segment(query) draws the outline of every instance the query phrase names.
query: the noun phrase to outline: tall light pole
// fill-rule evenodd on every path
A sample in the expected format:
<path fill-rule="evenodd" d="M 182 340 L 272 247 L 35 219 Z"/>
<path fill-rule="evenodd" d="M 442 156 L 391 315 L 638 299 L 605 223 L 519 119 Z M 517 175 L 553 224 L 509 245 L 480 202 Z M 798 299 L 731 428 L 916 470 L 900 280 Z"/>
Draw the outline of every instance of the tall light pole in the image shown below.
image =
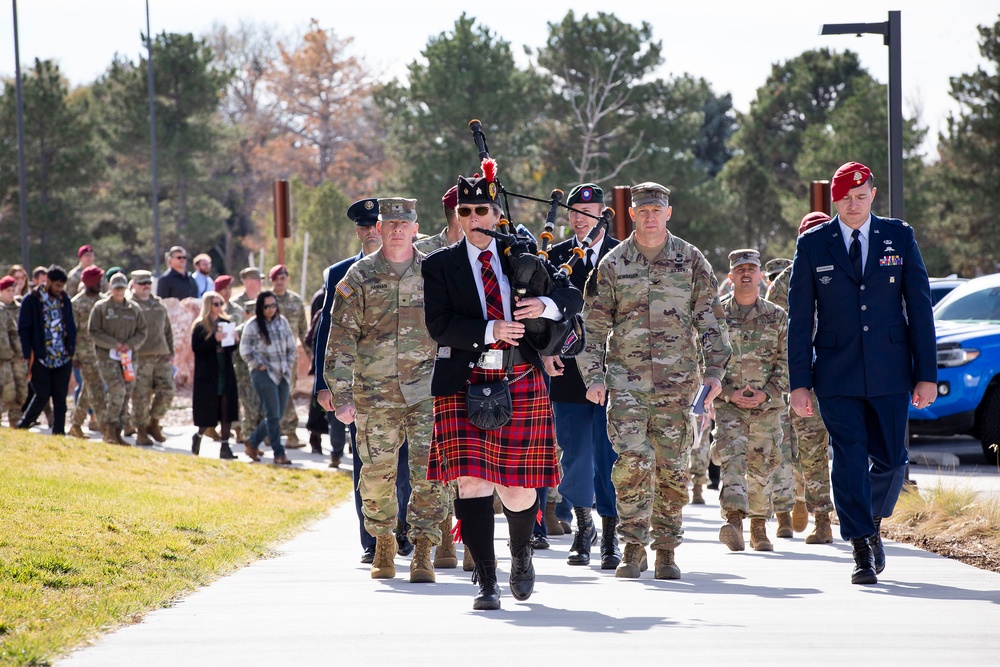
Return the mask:
<path fill-rule="evenodd" d="M 152 39 L 150 25 L 149 1 L 146 0 L 146 7 L 147 29 L 146 38 L 148 54 L 147 66 L 147 81 L 151 146 L 152 194 L 153 229 L 153 242 L 154 246 L 153 269 L 154 275 L 158 275 L 159 263 L 161 255 L 160 246 L 159 212 L 158 201 L 158 176 L 156 130 L 154 91 Z"/>
<path fill-rule="evenodd" d="M 18 161 L 20 217 L 21 259 L 22 266 L 30 267 L 30 255 L 28 239 L 27 195 L 24 121 L 22 81 L 19 58 L 19 44 L 16 0 L 12 0 L 15 61 L 16 93 L 16 118 L 18 141 Z"/>
<path fill-rule="evenodd" d="M 904 218 L 903 189 L 903 122 L 901 106 L 901 42 L 900 11 L 890 11 L 886 23 L 823 24 L 820 35 L 847 34 L 881 34 L 889 51 L 888 104 L 888 128 L 890 211 L 890 216 L 896 218 Z"/>

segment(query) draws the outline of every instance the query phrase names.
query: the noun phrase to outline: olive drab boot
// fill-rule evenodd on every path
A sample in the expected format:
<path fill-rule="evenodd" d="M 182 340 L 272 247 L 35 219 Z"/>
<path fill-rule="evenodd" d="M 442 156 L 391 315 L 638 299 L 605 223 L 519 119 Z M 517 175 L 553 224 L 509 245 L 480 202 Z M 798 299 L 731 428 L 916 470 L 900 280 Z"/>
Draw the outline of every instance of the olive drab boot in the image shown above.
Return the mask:
<path fill-rule="evenodd" d="M 112 428 L 116 438 L 117 444 L 124 446 L 132 446 L 129 442 L 125 440 L 122 434 L 122 426 L 113 426 Z"/>
<path fill-rule="evenodd" d="M 808 525 L 808 520 L 809 518 L 806 505 L 803 501 L 796 499 L 791 515 L 792 523 L 792 529 L 796 532 L 804 532 Z"/>
<path fill-rule="evenodd" d="M 758 551 L 773 551 L 773 545 L 769 540 L 766 533 L 766 519 L 760 518 L 752 518 L 750 530 L 750 543 L 753 550 Z"/>
<path fill-rule="evenodd" d="M 394 559 L 396 552 L 396 542 L 395 537 L 392 532 L 376 536 L 376 547 L 374 559 L 372 563 L 370 571 L 372 579 L 386 579 L 395 577 L 395 570 Z"/>
<path fill-rule="evenodd" d="M 149 438 L 146 427 L 142 426 L 138 427 L 136 437 L 135 444 L 138 446 L 151 446 L 155 443 Z"/>
<path fill-rule="evenodd" d="M 654 578 L 662 580 L 673 580 L 681 578 L 681 572 L 675 561 L 675 556 L 674 549 L 657 549 L 654 570 Z"/>
<path fill-rule="evenodd" d="M 82 439 L 88 439 L 88 436 L 83 433 L 81 426 L 77 424 L 73 424 L 67 434 L 71 437 Z"/>
<path fill-rule="evenodd" d="M 625 547 L 623 559 L 615 571 L 615 578 L 639 578 L 641 572 L 648 569 L 648 564 L 645 546 L 641 544 L 632 543 L 628 543 Z"/>
<path fill-rule="evenodd" d="M 118 445 L 117 431 L 117 427 L 113 425 L 105 424 L 102 430 L 102 442 L 110 444 Z"/>
<path fill-rule="evenodd" d="M 743 534 L 743 514 L 738 510 L 731 510 L 727 512 L 727 522 L 720 528 L 719 537 L 720 542 L 724 544 L 732 551 L 745 551 L 745 544 Z"/>
<path fill-rule="evenodd" d="M 166 437 L 162 431 L 159 424 L 159 420 L 152 418 L 146 427 L 147 434 L 154 440 L 161 443 L 166 441 Z"/>
<path fill-rule="evenodd" d="M 565 534 L 561 524 L 555 513 L 555 503 L 546 503 L 544 514 L 544 519 L 547 532 L 549 536 L 557 536 Z"/>
<path fill-rule="evenodd" d="M 805 539 L 805 544 L 828 544 L 833 542 L 833 538 L 830 517 L 828 512 L 818 512 L 814 514 L 815 524 L 814 530 Z"/>
<path fill-rule="evenodd" d="M 469 549 L 465 546 L 463 557 L 463 571 L 471 572 L 475 570 L 475 562 Z"/>
<path fill-rule="evenodd" d="M 442 536 L 441 544 L 436 547 L 433 564 L 435 568 L 446 569 L 456 568 L 458 563 L 455 544 L 451 533 L 452 527 L 452 517 L 450 514 L 440 525 Z"/>
<path fill-rule="evenodd" d="M 432 546 L 429 538 L 425 536 L 421 536 L 416 539 L 410 566 L 410 583 L 435 583 L 436 579 L 431 558 L 431 552 Z"/>
<path fill-rule="evenodd" d="M 791 513 L 787 512 L 777 512 L 776 514 L 778 525 L 776 532 L 776 537 L 781 538 L 793 538 L 793 529 Z"/>
<path fill-rule="evenodd" d="M 691 504 L 700 505 L 704 505 L 705 501 L 703 493 L 703 488 L 701 484 L 694 484 L 692 488 L 691 497 Z"/>

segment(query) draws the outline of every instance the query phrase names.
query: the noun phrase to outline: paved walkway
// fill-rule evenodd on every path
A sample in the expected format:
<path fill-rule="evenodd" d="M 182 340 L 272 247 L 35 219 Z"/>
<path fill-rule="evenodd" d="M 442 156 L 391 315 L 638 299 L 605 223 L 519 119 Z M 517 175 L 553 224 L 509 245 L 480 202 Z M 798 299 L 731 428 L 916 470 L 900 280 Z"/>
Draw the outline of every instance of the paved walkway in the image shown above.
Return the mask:
<path fill-rule="evenodd" d="M 279 548 L 280 556 L 259 561 L 105 638 L 59 663 L 68 667 L 142 664 L 146 667 L 188 665 L 420 665 L 621 664 L 631 658 L 690 665 L 767 663 L 778 665 L 828 664 L 997 665 L 1000 657 L 1000 576 L 901 544 L 886 543 L 888 566 L 876 586 L 852 586 L 849 582 L 852 559 L 847 543 L 807 547 L 799 534 L 793 540 L 776 540 L 774 553 L 730 553 L 716 540 L 720 519 L 716 493 L 707 492 L 707 506 L 685 508 L 686 543 L 677 551 L 682 581 L 655 581 L 648 570 L 640 580 L 619 580 L 595 567 L 570 567 L 564 562 L 572 537 L 552 537 L 553 549 L 536 553 L 536 593 L 525 603 L 516 603 L 507 590 L 506 523 L 498 516 L 497 552 L 500 557 L 503 610 L 473 613 L 471 603 L 475 588 L 461 569 L 439 571 L 437 584 L 409 584 L 407 559 L 397 557 L 397 578 L 374 582 L 360 563 L 354 508 L 346 503 Z M 933 483 L 934 471 L 914 469 L 920 485 Z"/>

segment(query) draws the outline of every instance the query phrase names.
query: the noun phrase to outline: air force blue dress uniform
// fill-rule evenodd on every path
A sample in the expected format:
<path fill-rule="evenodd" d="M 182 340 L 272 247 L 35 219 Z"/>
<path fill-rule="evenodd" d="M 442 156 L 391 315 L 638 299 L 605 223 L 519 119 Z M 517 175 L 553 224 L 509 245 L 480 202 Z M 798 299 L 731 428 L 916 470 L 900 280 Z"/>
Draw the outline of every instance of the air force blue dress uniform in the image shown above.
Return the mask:
<path fill-rule="evenodd" d="M 910 393 L 918 381 L 936 382 L 936 344 L 927 274 L 911 226 L 900 220 L 871 216 L 867 225 L 867 250 L 861 276 L 857 274 L 839 216 L 803 234 L 798 240 L 790 280 L 788 342 L 790 389 L 813 388 L 834 447 L 832 486 L 843 539 L 865 538 L 877 534 L 874 518 L 890 516 L 903 485 L 907 455 L 904 438 Z"/>

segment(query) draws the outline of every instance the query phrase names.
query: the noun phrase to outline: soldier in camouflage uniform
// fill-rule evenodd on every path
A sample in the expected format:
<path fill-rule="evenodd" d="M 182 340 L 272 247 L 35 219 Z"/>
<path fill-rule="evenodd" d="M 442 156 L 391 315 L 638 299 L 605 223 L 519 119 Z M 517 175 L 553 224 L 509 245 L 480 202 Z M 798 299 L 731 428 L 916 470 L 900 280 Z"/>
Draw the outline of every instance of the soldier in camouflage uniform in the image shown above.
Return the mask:
<path fill-rule="evenodd" d="M 807 544 L 821 544 L 832 543 L 833 539 L 830 514 L 834 509 L 831 496 L 829 449 L 829 434 L 823 422 L 815 395 L 810 391 L 815 413 L 813 417 L 801 417 L 789 407 L 788 413 L 796 455 L 796 477 L 802 479 L 796 486 L 796 496 L 792 517 L 793 528 L 798 532 L 804 531 L 808 524 L 808 513 L 814 514 L 815 530 L 804 539 Z M 774 279 L 767 292 L 767 299 L 783 308 L 787 307 L 791 267 L 789 266 Z M 805 216 L 800 223 L 799 234 L 830 219 L 825 213 L 814 212 Z"/>
<path fill-rule="evenodd" d="M 135 370 L 136 379 L 132 395 L 132 422 L 136 428 L 136 444 L 140 446 L 151 446 L 154 440 L 164 443 L 165 439 L 158 422 L 165 416 L 174 396 L 174 385 L 172 364 L 174 353 L 173 333 L 168 311 L 161 298 L 152 294 L 152 274 L 148 271 L 133 271 L 131 275 L 133 295 L 132 299 L 142 310 L 147 326 L 147 337 L 136 351 Z"/>
<path fill-rule="evenodd" d="M 15 414 L 19 420 L 23 417 L 22 408 L 28 402 L 29 390 L 27 375 L 28 371 L 28 364 L 26 359 L 24 363 L 12 363 L 12 371 L 14 379 L 16 410 L 9 413 L 12 418 Z M 0 302 L 6 315 L 17 327 L 19 320 L 21 297 L 16 296 L 16 285 L 13 293 L 0 293 Z M 12 427 L 17 423 L 12 419 L 10 423 Z"/>
<path fill-rule="evenodd" d="M 464 232 L 458 219 L 456 211 L 457 201 L 457 185 L 452 187 L 441 197 L 447 227 L 438 234 L 418 240 L 413 243 L 415 249 L 425 255 L 429 254 L 435 250 L 452 245 L 464 238 Z"/>
<path fill-rule="evenodd" d="M 240 271 L 240 279 L 245 291 L 239 295 L 231 298 L 230 302 L 240 314 L 241 322 L 250 318 L 245 315 L 246 311 L 245 304 L 249 301 L 255 301 L 257 296 L 261 290 L 262 284 L 262 277 L 259 269 L 252 267 L 247 267 Z M 251 308 L 251 315 L 253 311 Z"/>
<path fill-rule="evenodd" d="M 633 206 L 628 210 L 637 227 L 631 236 L 606 255 L 598 264 L 596 285 L 589 286 L 586 311 L 587 347 L 577 360 L 588 391 L 588 399 L 607 406 L 609 437 L 618 455 L 611 477 L 617 492 L 618 532 L 626 546 L 623 559 L 616 571 L 616 577 L 637 578 L 646 566 L 645 544 L 651 540 L 657 553 L 654 577 L 661 579 L 680 578 L 673 551 L 682 542 L 681 512 L 688 499 L 688 462 L 695 426 L 690 407 L 702 384 L 702 354 L 704 358 L 704 381 L 710 388 L 704 404 L 708 406 L 721 389 L 721 380 L 730 352 L 714 271 L 700 250 L 666 230 L 672 211 L 668 201 L 669 189 L 652 182 L 631 187 Z"/>
<path fill-rule="evenodd" d="M 124 297 L 128 281 L 124 273 L 116 273 L 109 281 L 110 295 L 97 302 L 90 315 L 88 327 L 94 344 L 101 378 L 106 388 L 105 409 L 102 419 L 103 441 L 110 444 L 129 445 L 120 434 L 128 415 L 127 407 L 134 383 L 125 381 L 121 360 L 111 357 L 112 352 L 118 354 L 130 350 L 133 355 L 133 368 L 136 364 L 135 351 L 145 340 L 147 332 L 146 320 L 140 307 Z"/>
<path fill-rule="evenodd" d="M 773 546 L 766 534 L 766 523 L 772 514 L 771 477 L 778 463 L 778 451 L 782 437 L 780 414 L 786 406 L 787 379 L 787 316 L 783 310 L 759 296 L 759 285 L 762 276 L 758 251 L 751 249 L 741 249 L 730 253 L 730 278 L 734 284 L 734 293 L 722 302 L 733 352 L 723 382 L 723 390 L 715 402 L 716 421 L 715 440 L 720 459 L 721 479 L 720 506 L 727 523 L 720 528 L 719 539 L 733 551 L 744 551 L 743 518 L 749 514 L 751 520 L 751 547 L 756 551 L 773 551 Z"/>
<path fill-rule="evenodd" d="M 408 439 L 411 492 L 407 515 L 411 528 L 408 536 L 415 546 L 410 569 L 410 582 L 435 582 L 430 548 L 442 542 L 441 522 L 447 514 L 448 496 L 444 483 L 427 481 L 428 456 L 434 419 L 430 383 L 436 346 L 424 327 L 421 265 L 424 255 L 413 249 L 412 239 L 416 224 L 415 199 L 380 199 L 378 229 L 384 243 L 379 251 L 356 262 L 336 287 L 323 374 L 333 394 L 336 417 L 345 423 L 357 422 L 357 453 L 363 461 L 359 486 L 367 530 L 376 537 L 376 553 L 371 569 L 372 578 L 394 577 L 393 557 L 396 547 L 393 531 L 397 518 L 396 477 L 398 451 Z"/>
<path fill-rule="evenodd" d="M 288 321 L 294 336 L 305 348 L 305 339 L 308 332 L 308 322 L 305 305 L 302 297 L 295 292 L 288 289 L 289 275 L 287 267 L 279 264 L 270 269 L 269 278 L 279 307 L 279 311 Z M 297 437 L 296 430 L 299 420 L 295 407 L 293 396 L 297 382 L 297 364 L 292 366 L 292 377 L 288 402 L 281 423 L 281 434 L 286 436 L 286 448 L 295 449 L 306 446 Z"/>
<path fill-rule="evenodd" d="M 692 483 L 691 504 L 705 505 L 703 490 L 710 482 L 708 471 L 710 460 L 710 452 L 711 448 L 709 435 L 706 430 L 708 418 L 699 419 L 698 428 L 694 440 L 695 444 L 692 448 L 689 461 L 689 475 Z"/>
<path fill-rule="evenodd" d="M 10 276 L 4 276 L 0 281 L 0 416 L 4 413 L 8 413 L 10 426 L 14 427 L 21 418 L 21 403 L 17 402 L 17 390 L 14 372 L 14 365 L 24 365 L 22 351 L 16 322 L 12 316 L 12 310 L 7 307 L 13 303 L 17 280 Z"/>
<path fill-rule="evenodd" d="M 249 367 L 242 355 L 234 354 L 233 359 L 234 371 L 236 376 L 238 393 L 240 405 L 240 433 L 242 438 L 247 438 L 265 418 L 263 407 L 258 393 L 253 386 Z M 241 314 L 242 322 L 237 326 L 238 338 L 242 340 L 244 327 L 255 314 L 256 300 L 242 300 L 243 313 Z"/>
<path fill-rule="evenodd" d="M 104 402 L 104 385 L 99 372 L 97 355 L 87 324 L 94 306 L 102 297 L 100 290 L 103 278 L 103 270 L 96 266 L 89 266 L 82 272 L 81 279 L 82 290 L 71 299 L 75 321 L 80 324 L 77 328 L 77 340 L 73 363 L 74 367 L 79 369 L 82 377 L 82 388 L 71 419 L 69 436 L 86 439 L 82 426 L 90 411 L 100 412 L 100 407 Z"/>

